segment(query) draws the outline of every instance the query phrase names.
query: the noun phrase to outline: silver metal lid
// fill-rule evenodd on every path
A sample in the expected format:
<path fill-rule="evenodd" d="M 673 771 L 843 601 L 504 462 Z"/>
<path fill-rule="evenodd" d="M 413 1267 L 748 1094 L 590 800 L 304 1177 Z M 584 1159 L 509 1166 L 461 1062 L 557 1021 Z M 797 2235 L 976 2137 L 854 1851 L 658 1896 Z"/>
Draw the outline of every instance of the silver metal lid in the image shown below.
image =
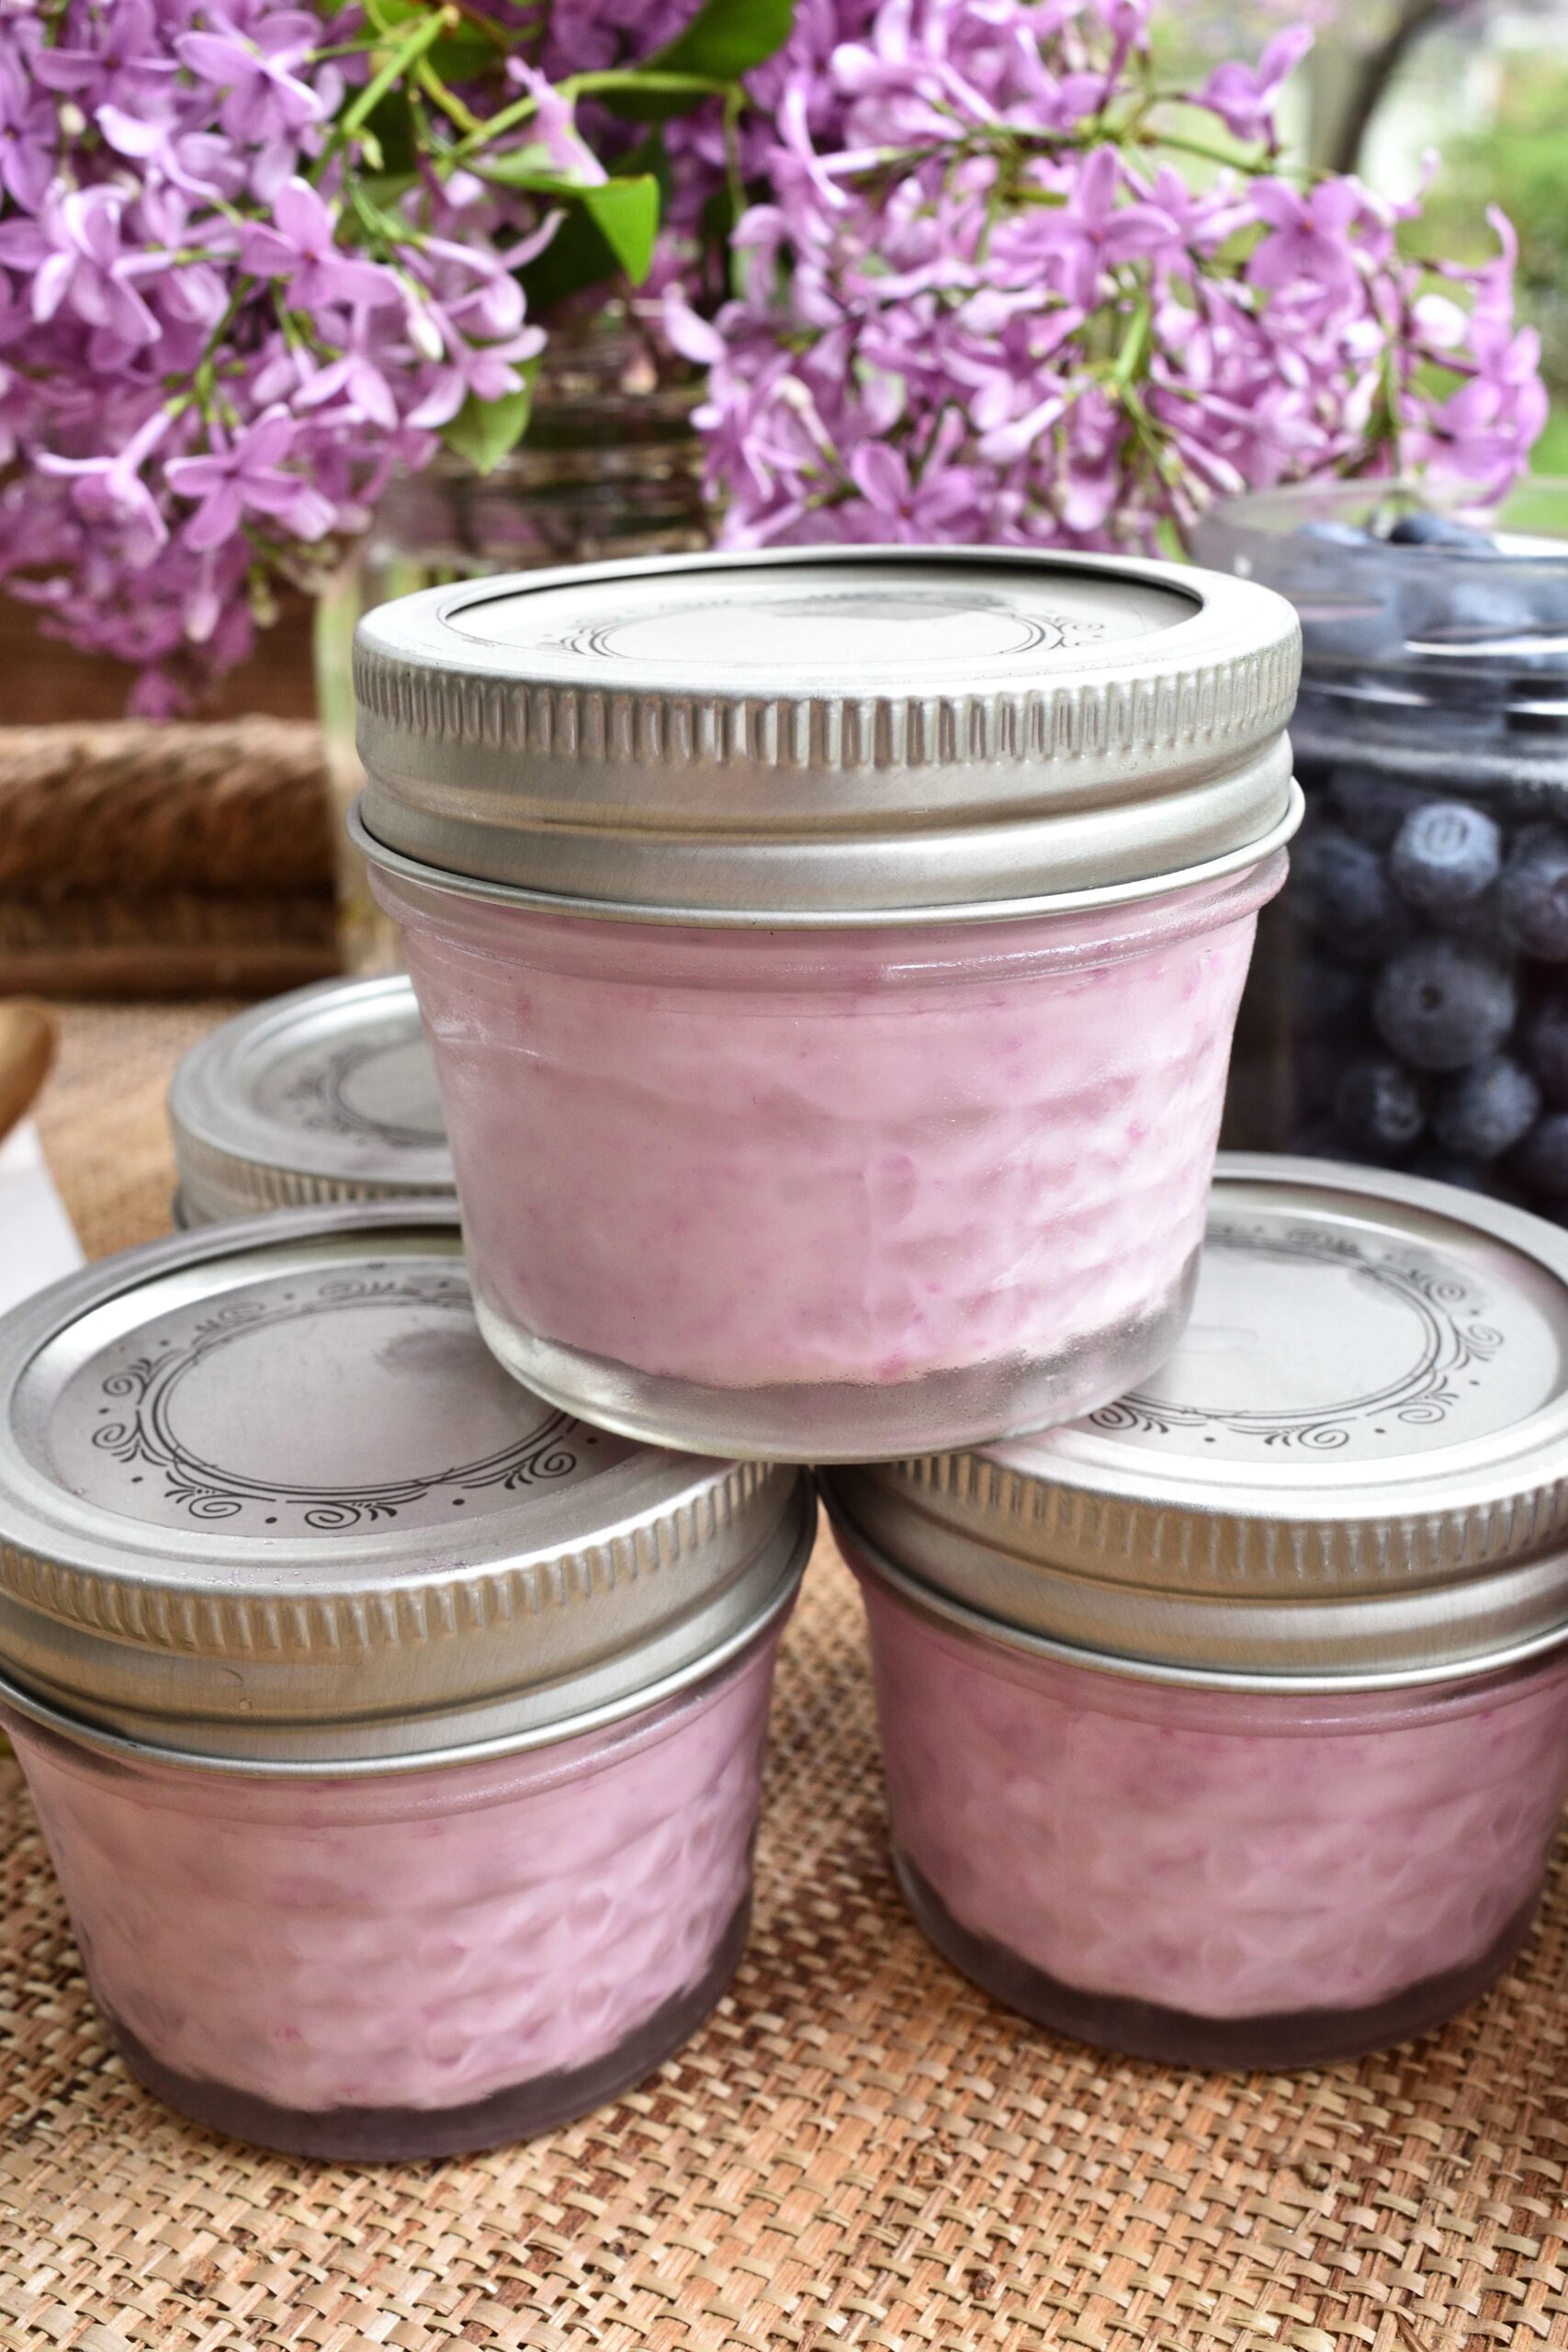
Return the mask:
<path fill-rule="evenodd" d="M 170 1086 L 169 1116 L 179 1181 L 182 1221 L 190 1226 L 309 1202 L 453 1193 L 453 1174 L 434 1072 L 411 982 L 400 974 L 374 978 L 330 981 L 280 996 L 216 1027 L 185 1056 Z"/>
<path fill-rule="evenodd" d="M 105 1261 L 39 1295 L 0 1324 L 0 1659 L 13 1698 L 83 1735 L 259 1770 L 384 1770 L 554 1738 L 642 1704 L 712 1668 L 755 1634 L 793 1591 L 810 1538 L 810 1496 L 796 1472 L 679 1455 L 606 1434 L 544 1403 L 499 1369 L 478 1336 L 451 1207 L 418 1202 L 316 1209 L 209 1228 Z"/>
<path fill-rule="evenodd" d="M 1143 1390 L 1066 1428 L 992 1450 L 833 1473 L 829 1497 L 847 1527 L 925 1593 L 1008 1637 L 1098 1654 L 1091 1661 L 1224 1680 L 1295 1677 L 1328 1688 L 1431 1679 L 1528 1655 L 1568 1635 L 1568 1234 L 1504 1204 L 1399 1175 L 1305 1160 L 1229 1155 L 1220 1160 L 1193 1315 L 1180 1349 Z"/>
<path fill-rule="evenodd" d="M 830 922 L 920 912 L 968 919 L 1064 894 L 1122 893 L 1258 856 L 1295 823 L 1286 727 L 1300 674 L 1300 626 L 1286 601 L 1250 582 L 1180 566 L 1131 560 L 987 550 L 808 548 L 641 560 L 522 574 L 431 590 L 378 607 L 359 622 L 355 648 L 359 751 L 368 775 L 356 837 L 396 871 L 594 911 L 720 922 Z"/>

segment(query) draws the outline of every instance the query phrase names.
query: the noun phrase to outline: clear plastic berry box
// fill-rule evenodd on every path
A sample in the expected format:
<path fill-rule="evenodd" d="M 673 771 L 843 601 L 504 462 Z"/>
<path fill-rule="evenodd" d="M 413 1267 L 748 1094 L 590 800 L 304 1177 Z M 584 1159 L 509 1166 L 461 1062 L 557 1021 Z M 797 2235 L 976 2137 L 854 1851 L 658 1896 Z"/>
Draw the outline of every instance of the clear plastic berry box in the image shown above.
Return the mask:
<path fill-rule="evenodd" d="M 1224 1137 L 1237 1146 L 1298 1150 L 1398 1167 L 1512 1199 L 1558 1218 L 1568 1215 L 1568 482 L 1531 480 L 1489 513 L 1371 482 L 1264 493 L 1226 503 L 1200 528 L 1201 561 L 1271 585 L 1295 603 L 1303 625 L 1304 670 L 1292 738 L 1308 809 L 1286 891 L 1261 925 L 1233 1064 Z"/>

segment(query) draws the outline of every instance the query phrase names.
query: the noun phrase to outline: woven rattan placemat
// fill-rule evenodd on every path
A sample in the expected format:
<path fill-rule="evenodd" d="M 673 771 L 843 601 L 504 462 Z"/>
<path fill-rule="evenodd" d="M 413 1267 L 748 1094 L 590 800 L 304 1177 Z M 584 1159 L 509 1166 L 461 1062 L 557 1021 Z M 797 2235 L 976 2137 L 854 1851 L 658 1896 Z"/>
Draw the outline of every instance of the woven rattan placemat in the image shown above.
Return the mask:
<path fill-rule="evenodd" d="M 465 2164 L 383 2169 L 308 2167 L 216 2140 L 179 2123 L 132 2086 L 104 2045 L 14 1767 L 0 1768 L 5 1883 L 0 1922 L 0 2340 L 9 2352 L 220 2352 L 220 2347 L 417 2352 L 466 2344 L 525 2352 L 801 2347 L 1298 2347 L 1298 2352 L 1450 2352 L 1466 2345 L 1568 2346 L 1568 1891 L 1560 1876 L 1541 1927 L 1505 1985 L 1447 2032 L 1380 2058 L 1292 2078 L 1189 2076 L 1105 2058 L 1026 2030 L 947 1971 L 904 1917 L 886 1868 L 873 1719 L 856 1607 L 845 1574 L 824 1546 L 785 1643 L 751 1951 L 716 2019 L 641 2093 L 557 2136 Z M 94 1250 L 161 1228 L 171 1181 L 160 1115 L 163 1079 L 210 1010 L 75 1014 L 45 1125 L 63 1190 Z"/>

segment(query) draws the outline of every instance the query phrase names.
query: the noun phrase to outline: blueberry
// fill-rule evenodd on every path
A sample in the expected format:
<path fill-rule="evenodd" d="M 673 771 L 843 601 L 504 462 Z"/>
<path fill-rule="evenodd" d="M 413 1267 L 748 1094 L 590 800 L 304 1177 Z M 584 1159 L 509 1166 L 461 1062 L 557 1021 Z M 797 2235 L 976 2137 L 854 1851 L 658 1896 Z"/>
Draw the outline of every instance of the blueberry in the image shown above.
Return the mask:
<path fill-rule="evenodd" d="M 1499 883 L 1499 910 L 1505 933 L 1523 954 L 1549 962 L 1568 961 L 1568 838 L 1554 825 L 1540 823 L 1526 826 L 1516 838 Z"/>
<path fill-rule="evenodd" d="M 1377 1030 L 1389 1049 L 1420 1071 L 1447 1072 L 1464 1069 L 1497 1052 L 1512 1026 L 1517 1003 L 1514 983 L 1507 970 L 1482 951 L 1444 938 L 1419 941 L 1393 957 L 1381 975 L 1373 996 L 1373 1013 Z"/>
<path fill-rule="evenodd" d="M 1364 547 L 1371 544 L 1370 535 L 1364 530 L 1341 519 L 1325 518 L 1299 525 L 1293 533 L 1293 537 L 1330 545 Z"/>
<path fill-rule="evenodd" d="M 1465 1071 L 1443 1089 L 1431 1120 L 1438 1141 L 1457 1157 L 1482 1161 L 1494 1160 L 1520 1142 L 1540 1114 L 1541 1097 L 1535 1080 L 1517 1061 L 1502 1055 Z"/>
<path fill-rule="evenodd" d="M 1524 1050 L 1546 1103 L 1555 1109 L 1568 1108 L 1568 997 L 1553 996 L 1542 998 L 1528 1017 L 1524 1030 Z"/>
<path fill-rule="evenodd" d="M 1434 801 L 1405 819 L 1393 845 L 1389 867 L 1395 887 L 1408 904 L 1437 918 L 1468 906 L 1483 896 L 1498 876 L 1502 862 L 1502 836 L 1495 820 L 1479 809 L 1459 801 Z"/>
<path fill-rule="evenodd" d="M 1568 1200 L 1568 1113 L 1551 1112 L 1541 1117 L 1513 1156 L 1510 1168 L 1525 1190 L 1554 1201 Z"/>
<path fill-rule="evenodd" d="M 1404 546 L 1428 546 L 1468 549 L 1473 552 L 1495 553 L 1493 538 L 1444 514 L 1425 511 L 1416 511 L 1398 517 L 1386 533 L 1388 543 Z"/>
<path fill-rule="evenodd" d="M 1390 1058 L 1381 1057 L 1355 1061 L 1343 1070 L 1334 1095 L 1334 1117 L 1346 1136 L 1361 1149 L 1382 1156 L 1403 1151 L 1415 1142 L 1425 1124 L 1425 1105 L 1420 1084 L 1408 1069 Z"/>
<path fill-rule="evenodd" d="M 1382 860 L 1372 849 L 1334 828 L 1322 827 L 1308 839 L 1293 857 L 1297 911 L 1342 955 L 1359 961 L 1378 956 L 1400 944 L 1409 926 Z"/>
<path fill-rule="evenodd" d="M 1388 850 L 1408 817 L 1432 798 L 1430 787 L 1404 777 L 1386 775 L 1376 767 L 1348 763 L 1331 770 L 1328 789 L 1339 824 L 1355 839 L 1376 850 Z"/>

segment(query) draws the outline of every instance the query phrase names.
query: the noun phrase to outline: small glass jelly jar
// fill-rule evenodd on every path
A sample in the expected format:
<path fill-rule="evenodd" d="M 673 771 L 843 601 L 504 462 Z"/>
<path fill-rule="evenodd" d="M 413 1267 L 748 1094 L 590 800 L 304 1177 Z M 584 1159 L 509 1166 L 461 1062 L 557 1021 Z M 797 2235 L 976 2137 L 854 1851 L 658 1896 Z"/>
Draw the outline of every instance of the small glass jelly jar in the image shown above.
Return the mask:
<path fill-rule="evenodd" d="M 1230 878 L 1132 906 L 963 930 L 710 932 L 565 920 L 378 873 L 375 886 L 398 917 L 437 1061 L 480 1328 L 502 1363 L 542 1394 L 577 1398 L 604 1425 L 680 1445 L 830 1462 L 1035 1428 L 1104 1401 L 1171 1351 L 1190 1306 L 1235 1016 L 1258 904 L 1279 887 L 1286 861 L 1280 852 Z"/>
<path fill-rule="evenodd" d="M 434 592 L 378 608 L 359 626 L 356 677 L 367 787 L 355 824 L 382 903 L 397 917 L 435 1062 L 482 1330 L 503 1363 L 540 1393 L 630 1435 L 745 1458 L 840 1462 L 988 1439 L 1059 1421 L 1116 1394 L 1170 1351 L 1187 1310 L 1233 1027 L 1258 906 L 1280 888 L 1299 806 L 1283 731 L 1295 685 L 1296 623 L 1282 599 L 1176 566 L 953 550 L 806 550 L 601 567 Z"/>
<path fill-rule="evenodd" d="M 217 1772 L 95 1747 L 1 1707 L 62 1886 L 96 2006 L 131 2073 L 170 2105 L 213 2130 L 307 2156 L 370 2160 L 441 2156 L 525 2137 L 582 2114 L 647 2077 L 690 2038 L 726 1991 L 745 1948 L 769 1698 L 780 1625 L 702 1684 L 596 1730 L 479 1761 L 341 1779 Z"/>
<path fill-rule="evenodd" d="M 412 989 L 402 972 L 375 978 L 329 980 L 268 1000 L 211 1028 L 184 1057 L 171 1083 L 167 1114 L 178 1180 L 174 1222 L 184 1227 L 315 1202 L 432 1196 L 453 1200 L 453 1182 L 434 1073 Z"/>
<path fill-rule="evenodd" d="M 1099 1670 L 934 1617 L 851 1551 L 866 1598 L 897 1872 L 910 1910 L 939 1950 L 986 1990 L 1038 2022 L 1087 2041 L 1178 2064 L 1280 2069 L 1359 2054 L 1427 2030 L 1468 2005 L 1507 1967 L 1532 1925 L 1568 1786 L 1568 1649 L 1503 1674 L 1467 1675 L 1443 1685 L 1332 1695 L 1188 1687 L 1150 1673 Z"/>
<path fill-rule="evenodd" d="M 1353 2056 L 1435 2026 L 1472 2001 L 1506 1967 L 1531 1927 L 1568 1785 L 1568 1571 L 1563 1554 L 1568 1245 L 1538 1219 L 1410 1180 L 1261 1159 L 1222 1160 L 1193 1317 L 1181 1348 L 1144 1391 L 1066 1430 L 993 1452 L 833 1474 L 829 1504 L 867 1608 L 897 1875 L 916 1920 L 959 1969 L 1025 2016 L 1084 2041 L 1175 2064 L 1273 2069 Z"/>
<path fill-rule="evenodd" d="M 451 1204 L 430 1201 L 281 1211 L 127 1253 L 39 1295 L 0 1323 L 0 1710 L 24 1768 L 104 2021 L 138 2079 L 197 2121 L 299 2154 L 351 2159 L 449 2155 L 553 2126 L 609 2098 L 657 2068 L 710 2013 L 743 1952 L 770 1690 L 779 1639 L 811 1540 L 815 1507 L 797 1473 L 639 1448 L 546 1405 L 502 1372 L 478 1336 Z"/>

